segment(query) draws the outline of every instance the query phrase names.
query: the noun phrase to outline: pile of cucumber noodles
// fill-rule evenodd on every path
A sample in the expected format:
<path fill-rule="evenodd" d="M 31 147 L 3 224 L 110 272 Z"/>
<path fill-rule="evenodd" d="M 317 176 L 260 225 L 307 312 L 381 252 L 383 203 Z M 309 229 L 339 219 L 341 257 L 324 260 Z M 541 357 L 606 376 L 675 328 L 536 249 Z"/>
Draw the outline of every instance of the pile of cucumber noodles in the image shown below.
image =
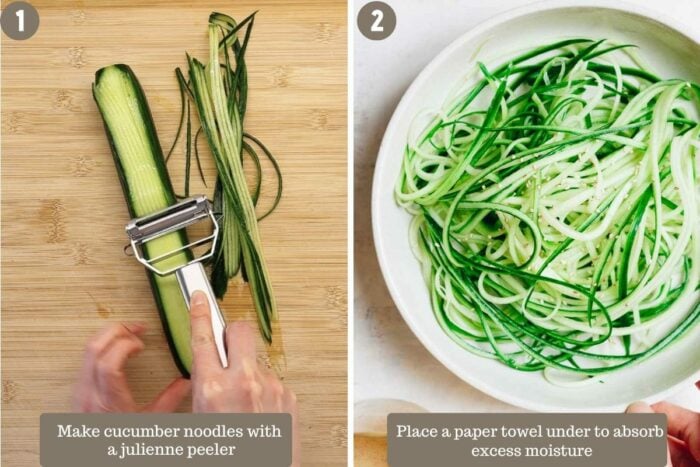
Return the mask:
<path fill-rule="evenodd" d="M 682 79 L 660 79 L 644 66 L 635 46 L 581 38 L 562 41 L 532 49 L 495 68 L 477 64 L 474 76 L 460 83 L 441 110 L 431 113 L 430 122 L 409 137 L 395 194 L 397 202 L 412 214 L 411 244 L 422 265 L 430 291 L 434 314 L 442 329 L 461 347 L 484 357 L 496 359 L 519 371 L 543 371 L 548 380 L 565 385 L 598 380 L 602 374 L 627 367 L 664 349 L 697 324 L 700 317 L 700 85 Z"/>

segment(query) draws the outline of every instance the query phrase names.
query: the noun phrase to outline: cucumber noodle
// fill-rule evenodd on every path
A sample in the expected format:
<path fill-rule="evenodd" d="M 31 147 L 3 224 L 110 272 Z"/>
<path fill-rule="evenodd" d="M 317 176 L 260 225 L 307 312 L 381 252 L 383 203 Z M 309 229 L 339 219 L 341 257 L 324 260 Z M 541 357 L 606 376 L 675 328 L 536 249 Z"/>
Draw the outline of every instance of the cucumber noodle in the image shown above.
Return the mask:
<path fill-rule="evenodd" d="M 437 322 L 458 345 L 481 356 L 497 359 L 516 370 L 542 371 L 549 380 L 568 385 L 597 379 L 604 373 L 626 367 L 667 347 L 698 322 L 700 315 L 698 288 L 700 273 L 700 196 L 698 178 L 700 167 L 700 85 L 677 79 L 661 80 L 643 67 L 632 46 L 585 39 L 570 39 L 533 49 L 492 70 L 480 63 L 473 77 L 466 81 L 408 144 L 395 194 L 397 202 L 413 215 L 410 232 L 411 244 L 422 265 Z"/>

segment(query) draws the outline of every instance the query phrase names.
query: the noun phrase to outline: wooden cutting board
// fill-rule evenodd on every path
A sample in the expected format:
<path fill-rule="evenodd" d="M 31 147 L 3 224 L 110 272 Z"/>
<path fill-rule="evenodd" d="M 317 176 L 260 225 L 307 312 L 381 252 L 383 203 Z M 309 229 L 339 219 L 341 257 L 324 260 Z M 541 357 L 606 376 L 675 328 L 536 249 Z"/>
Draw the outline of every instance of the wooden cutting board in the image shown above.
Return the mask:
<path fill-rule="evenodd" d="M 346 465 L 347 318 L 346 1 L 211 1 L 203 2 L 165 1 L 33 1 L 41 16 L 39 32 L 24 43 L 2 38 L 2 466 L 38 466 L 40 413 L 69 411 L 71 390 L 87 339 L 110 322 L 143 321 L 148 325 L 145 351 L 129 363 L 128 372 L 137 400 L 145 403 L 178 374 L 170 356 L 142 267 L 122 252 L 127 211 L 90 87 L 97 68 L 119 62 L 131 64 L 146 91 L 164 149 L 169 148 L 179 120 L 180 101 L 173 69 L 185 63 L 185 51 L 207 60 L 206 22 L 210 11 L 220 10 L 240 19 L 259 9 L 247 57 L 250 87 L 246 130 L 262 139 L 277 156 L 284 175 L 284 197 L 277 211 L 261 223 L 265 252 L 278 301 L 287 359 L 284 381 L 299 395 L 304 465 Z M 234 284 L 222 307 L 228 320 L 252 318 L 250 301 L 246 285 Z M 180 144 L 168 166 L 177 191 L 183 186 L 183 152 Z M 212 161 L 205 155 L 204 168 L 211 187 Z M 193 182 L 193 192 L 210 192 L 199 182 Z M 268 183 L 263 189 L 268 200 L 275 187 Z"/>

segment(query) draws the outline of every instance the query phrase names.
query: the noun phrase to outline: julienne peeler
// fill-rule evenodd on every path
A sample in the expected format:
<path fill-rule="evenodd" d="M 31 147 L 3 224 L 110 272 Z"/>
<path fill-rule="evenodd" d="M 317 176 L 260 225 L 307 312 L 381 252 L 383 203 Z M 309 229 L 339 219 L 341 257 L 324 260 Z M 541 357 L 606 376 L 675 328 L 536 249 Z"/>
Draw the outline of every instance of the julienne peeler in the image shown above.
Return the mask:
<path fill-rule="evenodd" d="M 206 294 L 211 314 L 212 328 L 216 346 L 222 366 L 227 368 L 228 364 L 224 335 L 226 324 L 218 305 L 204 268 L 203 263 L 212 257 L 216 248 L 219 230 L 218 223 L 214 215 L 211 203 L 205 196 L 200 195 L 186 199 L 160 211 L 130 221 L 126 226 L 126 232 L 131 243 L 125 249 L 128 255 L 129 249 L 138 261 L 151 271 L 161 276 L 175 274 L 186 305 L 190 307 L 190 298 L 193 292 L 199 290 Z M 209 218 L 213 229 L 211 234 L 169 251 L 161 252 L 149 251 L 148 243 L 154 240 L 187 228 Z M 201 247 L 210 243 L 208 251 L 198 257 L 195 256 L 194 247 Z"/>

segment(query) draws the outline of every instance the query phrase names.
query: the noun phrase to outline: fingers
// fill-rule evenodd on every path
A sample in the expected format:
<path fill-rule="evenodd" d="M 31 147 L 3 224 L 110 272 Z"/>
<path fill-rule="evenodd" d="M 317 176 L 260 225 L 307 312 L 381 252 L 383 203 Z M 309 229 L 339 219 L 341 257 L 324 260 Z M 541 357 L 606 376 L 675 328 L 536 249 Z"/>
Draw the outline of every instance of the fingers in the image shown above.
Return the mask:
<path fill-rule="evenodd" d="M 105 351 L 115 339 L 134 336 L 138 337 L 142 335 L 146 328 L 142 323 L 125 323 L 123 324 L 115 324 L 108 327 L 99 332 L 96 336 L 89 340 L 87 345 L 86 352 L 88 357 L 96 357 Z"/>
<path fill-rule="evenodd" d="M 245 368 L 257 367 L 257 360 L 255 336 L 254 330 L 245 322 L 235 322 L 229 324 L 226 329 L 226 338 L 229 363 L 229 368 L 233 371 L 238 371 Z"/>
<path fill-rule="evenodd" d="M 668 464 L 673 467 L 698 467 L 700 463 L 694 459 L 685 443 L 682 442 L 673 437 L 669 437 L 668 441 L 668 445 L 670 452 L 670 457 L 672 464 Z"/>
<path fill-rule="evenodd" d="M 136 406 L 124 371 L 128 358 L 143 350 L 144 344 L 138 337 L 133 335 L 117 339 L 97 358 L 95 367 L 96 383 L 96 408 L 98 412 L 121 411 L 136 411 Z"/>
<path fill-rule="evenodd" d="M 270 371 L 262 370 L 262 379 L 265 386 L 265 391 L 262 398 L 263 405 L 266 409 L 267 412 L 271 412 L 278 413 L 285 412 L 285 387 L 276 375 Z"/>
<path fill-rule="evenodd" d="M 651 406 L 646 403 L 641 401 L 638 401 L 633 403 L 628 406 L 625 412 L 630 414 L 635 413 L 655 413 Z M 673 451 L 669 440 L 669 444 L 667 446 L 667 454 L 666 467 L 671 467 L 676 465 L 674 462 L 672 465 L 672 455 Z"/>
<path fill-rule="evenodd" d="M 651 407 L 646 403 L 642 401 L 638 401 L 629 405 L 625 411 L 625 413 L 655 413 Z"/>
<path fill-rule="evenodd" d="M 137 323 L 127 323 L 123 324 L 115 324 L 108 327 L 99 332 L 96 336 L 88 341 L 81 379 L 85 381 L 91 381 L 101 373 L 103 374 L 112 372 L 113 368 L 108 366 L 109 364 L 104 361 L 103 357 L 116 342 L 124 341 L 133 343 L 129 347 L 143 345 L 139 337 L 146 329 L 144 325 Z M 124 360 L 136 351 L 127 349 L 124 356 Z M 109 359 L 114 359 L 118 356 L 112 355 Z M 115 364 L 110 364 L 119 366 L 119 361 Z M 118 349 L 123 352 L 123 348 Z"/>
<path fill-rule="evenodd" d="M 670 403 L 666 402 L 661 402 L 653 405 L 653 409 L 659 413 L 665 413 L 668 418 L 668 432 L 670 435 L 687 442 L 692 433 L 700 428 L 700 415 Z"/>
<path fill-rule="evenodd" d="M 206 295 L 200 291 L 196 291 L 192 294 L 191 301 L 190 315 L 191 323 L 191 343 L 193 355 L 193 372 L 205 378 L 209 375 L 222 369 L 215 342 L 213 333 L 209 306 Z"/>
<path fill-rule="evenodd" d="M 142 324 L 130 324 L 115 324 L 104 329 L 88 342 L 81 380 L 87 383 L 97 383 L 101 380 L 111 385 L 113 379 L 121 375 L 127 359 L 132 355 L 142 350 L 144 345 L 139 337 L 146 329 Z M 94 381 L 95 377 L 99 381 Z"/>
<path fill-rule="evenodd" d="M 86 347 L 85 357 L 77 385 L 74 391 L 73 404 L 73 410 L 83 412 L 106 411 L 102 409 L 108 406 L 116 399 L 128 403 L 132 400 L 123 371 L 127 358 L 143 349 L 143 344 L 139 337 L 147 328 L 141 323 L 113 324 L 102 330 L 89 340 Z"/>
<path fill-rule="evenodd" d="M 688 410 L 667 402 L 660 402 L 651 407 L 658 413 L 666 413 L 668 420 L 668 434 L 686 443 L 691 453 L 696 459 L 700 460 L 700 414 Z"/>
<path fill-rule="evenodd" d="M 231 378 L 233 383 L 233 389 L 239 400 L 238 403 L 244 412 L 254 412 L 259 413 L 264 412 L 264 402 L 263 398 L 267 390 L 264 379 L 256 361 L 245 358 L 235 363 L 239 370 L 230 370 L 228 374 Z"/>
<path fill-rule="evenodd" d="M 172 382 L 162 391 L 149 405 L 145 407 L 144 411 L 149 412 L 171 412 L 175 411 L 189 393 L 191 389 L 191 384 L 189 380 L 182 378 L 177 378 Z"/>
<path fill-rule="evenodd" d="M 129 357 L 130 357 L 143 350 L 144 346 L 143 342 L 138 337 L 132 336 L 120 338 L 114 341 L 97 359 L 95 368 L 98 379 L 105 382 L 112 382 L 114 379 L 123 377 L 123 370 Z"/>

